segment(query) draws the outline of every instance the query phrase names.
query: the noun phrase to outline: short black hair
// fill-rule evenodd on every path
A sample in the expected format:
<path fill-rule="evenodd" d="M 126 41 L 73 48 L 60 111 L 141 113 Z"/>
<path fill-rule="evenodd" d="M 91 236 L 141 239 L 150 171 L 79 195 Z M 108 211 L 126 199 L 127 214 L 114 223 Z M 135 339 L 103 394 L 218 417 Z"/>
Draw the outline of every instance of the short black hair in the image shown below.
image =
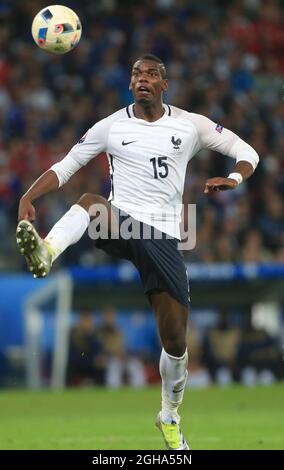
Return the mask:
<path fill-rule="evenodd" d="M 163 62 L 160 58 L 155 55 L 150 53 L 147 53 L 142 55 L 135 60 L 135 63 L 140 60 L 147 60 L 156 62 L 159 64 L 160 68 L 161 75 L 163 79 L 166 79 L 166 70 L 165 66 Z"/>

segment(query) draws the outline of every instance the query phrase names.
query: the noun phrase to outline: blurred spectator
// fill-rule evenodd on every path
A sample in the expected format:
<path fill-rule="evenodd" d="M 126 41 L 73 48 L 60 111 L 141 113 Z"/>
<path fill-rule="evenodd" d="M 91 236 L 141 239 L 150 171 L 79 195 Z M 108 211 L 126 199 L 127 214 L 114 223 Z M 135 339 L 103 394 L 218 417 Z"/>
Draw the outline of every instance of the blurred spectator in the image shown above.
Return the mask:
<path fill-rule="evenodd" d="M 256 230 L 251 229 L 245 235 L 241 255 L 241 260 L 245 263 L 258 263 L 268 261 L 269 257 L 267 252 L 264 248 L 263 241 L 261 234 Z"/>
<path fill-rule="evenodd" d="M 88 311 L 81 311 L 77 321 L 72 327 L 70 332 L 69 349 L 69 354 L 67 368 L 67 385 L 77 385 L 92 384 L 105 385 L 105 379 L 107 359 L 106 355 L 94 324 L 94 319 L 92 313 Z"/>
<path fill-rule="evenodd" d="M 280 338 L 275 338 L 270 335 L 263 329 L 256 329 L 252 323 L 252 317 L 250 312 L 246 312 L 243 316 L 243 327 L 240 342 L 238 349 L 238 362 L 241 369 L 241 379 L 244 384 L 249 386 L 258 384 L 268 385 L 272 383 L 277 379 L 283 379 L 284 377 L 283 361 L 280 344 Z"/>
<path fill-rule="evenodd" d="M 283 245 L 284 239 L 284 208 L 283 201 L 280 195 L 281 194 L 275 193 L 270 194 L 268 198 L 264 202 L 264 211 L 259 219 L 259 225 L 264 235 L 265 240 L 268 247 L 274 250 Z"/>
<path fill-rule="evenodd" d="M 211 384 L 211 380 L 210 375 L 203 363 L 203 358 L 202 341 L 200 337 L 201 333 L 194 324 L 193 322 L 189 322 L 188 326 L 187 337 L 187 346 L 189 353 L 189 371 L 187 387 L 192 388 L 206 388 Z"/>
<path fill-rule="evenodd" d="M 117 388 L 126 383 L 136 388 L 144 386 L 146 382 L 145 377 L 143 364 L 139 358 L 127 354 L 125 350 L 123 335 L 116 322 L 116 312 L 113 308 L 109 306 L 102 312 L 102 322 L 99 327 L 97 333 L 107 355 L 106 381 L 106 385 L 111 388 Z"/>
<path fill-rule="evenodd" d="M 220 312 L 218 324 L 213 328 L 208 330 L 204 338 L 204 362 L 208 369 L 213 380 L 216 381 L 219 385 L 224 386 L 231 384 L 234 379 L 238 379 L 239 376 L 237 356 L 241 335 L 240 329 L 232 325 L 230 321 L 230 315 L 228 311 L 224 310 Z"/>

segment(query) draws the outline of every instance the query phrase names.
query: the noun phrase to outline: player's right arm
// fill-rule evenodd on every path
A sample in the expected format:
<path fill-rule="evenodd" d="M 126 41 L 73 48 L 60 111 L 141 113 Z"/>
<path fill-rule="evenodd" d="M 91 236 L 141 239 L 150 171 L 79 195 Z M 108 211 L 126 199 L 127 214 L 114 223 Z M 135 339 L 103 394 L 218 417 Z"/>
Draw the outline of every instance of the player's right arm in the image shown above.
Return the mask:
<path fill-rule="evenodd" d="M 28 220 L 32 222 L 35 220 L 35 209 L 32 202 L 39 197 L 45 194 L 55 190 L 59 187 L 59 182 L 55 172 L 49 169 L 38 178 L 31 186 L 28 190 L 21 198 L 19 203 L 18 216 L 18 221 L 23 219 Z"/>
<path fill-rule="evenodd" d="M 95 124 L 79 141 L 62 160 L 55 164 L 38 178 L 21 198 L 19 203 L 18 220 L 24 219 L 33 222 L 35 219 L 35 209 L 32 203 L 38 198 L 43 195 L 56 190 L 68 181 L 73 174 L 74 174 L 83 166 L 106 149 L 109 128 L 111 120 L 107 118 Z"/>

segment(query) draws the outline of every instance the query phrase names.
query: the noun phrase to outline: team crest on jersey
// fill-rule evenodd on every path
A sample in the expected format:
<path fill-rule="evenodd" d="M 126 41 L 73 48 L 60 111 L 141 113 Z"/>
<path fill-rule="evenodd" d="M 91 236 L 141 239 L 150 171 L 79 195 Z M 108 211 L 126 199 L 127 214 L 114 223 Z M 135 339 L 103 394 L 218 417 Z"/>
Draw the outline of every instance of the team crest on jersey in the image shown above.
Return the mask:
<path fill-rule="evenodd" d="M 219 124 L 217 124 L 215 128 L 216 131 L 220 133 L 222 133 L 223 129 L 223 126 Z"/>
<path fill-rule="evenodd" d="M 175 138 L 175 136 L 172 136 L 171 141 L 173 145 L 174 150 L 180 150 L 180 146 L 182 142 L 183 141 L 179 138 Z"/>
<path fill-rule="evenodd" d="M 80 144 L 84 142 L 88 133 L 88 130 L 80 139 L 78 142 L 78 144 Z"/>

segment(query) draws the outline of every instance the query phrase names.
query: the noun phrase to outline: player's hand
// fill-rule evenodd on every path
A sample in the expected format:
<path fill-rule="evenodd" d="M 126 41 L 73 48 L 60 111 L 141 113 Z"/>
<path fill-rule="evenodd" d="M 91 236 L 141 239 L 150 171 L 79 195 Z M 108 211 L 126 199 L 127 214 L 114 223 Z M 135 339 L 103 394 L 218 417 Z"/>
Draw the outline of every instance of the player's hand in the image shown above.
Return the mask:
<path fill-rule="evenodd" d="M 23 220 L 27 220 L 31 222 L 34 222 L 35 218 L 35 209 L 29 199 L 24 196 L 23 196 L 20 201 L 19 205 L 18 214 L 18 221 Z"/>
<path fill-rule="evenodd" d="M 209 194 L 214 192 L 212 191 L 221 191 L 233 189 L 237 187 L 238 185 L 237 181 L 233 179 L 229 178 L 217 177 L 213 177 L 215 178 L 211 178 L 206 181 L 205 186 L 204 193 L 205 193 Z"/>

